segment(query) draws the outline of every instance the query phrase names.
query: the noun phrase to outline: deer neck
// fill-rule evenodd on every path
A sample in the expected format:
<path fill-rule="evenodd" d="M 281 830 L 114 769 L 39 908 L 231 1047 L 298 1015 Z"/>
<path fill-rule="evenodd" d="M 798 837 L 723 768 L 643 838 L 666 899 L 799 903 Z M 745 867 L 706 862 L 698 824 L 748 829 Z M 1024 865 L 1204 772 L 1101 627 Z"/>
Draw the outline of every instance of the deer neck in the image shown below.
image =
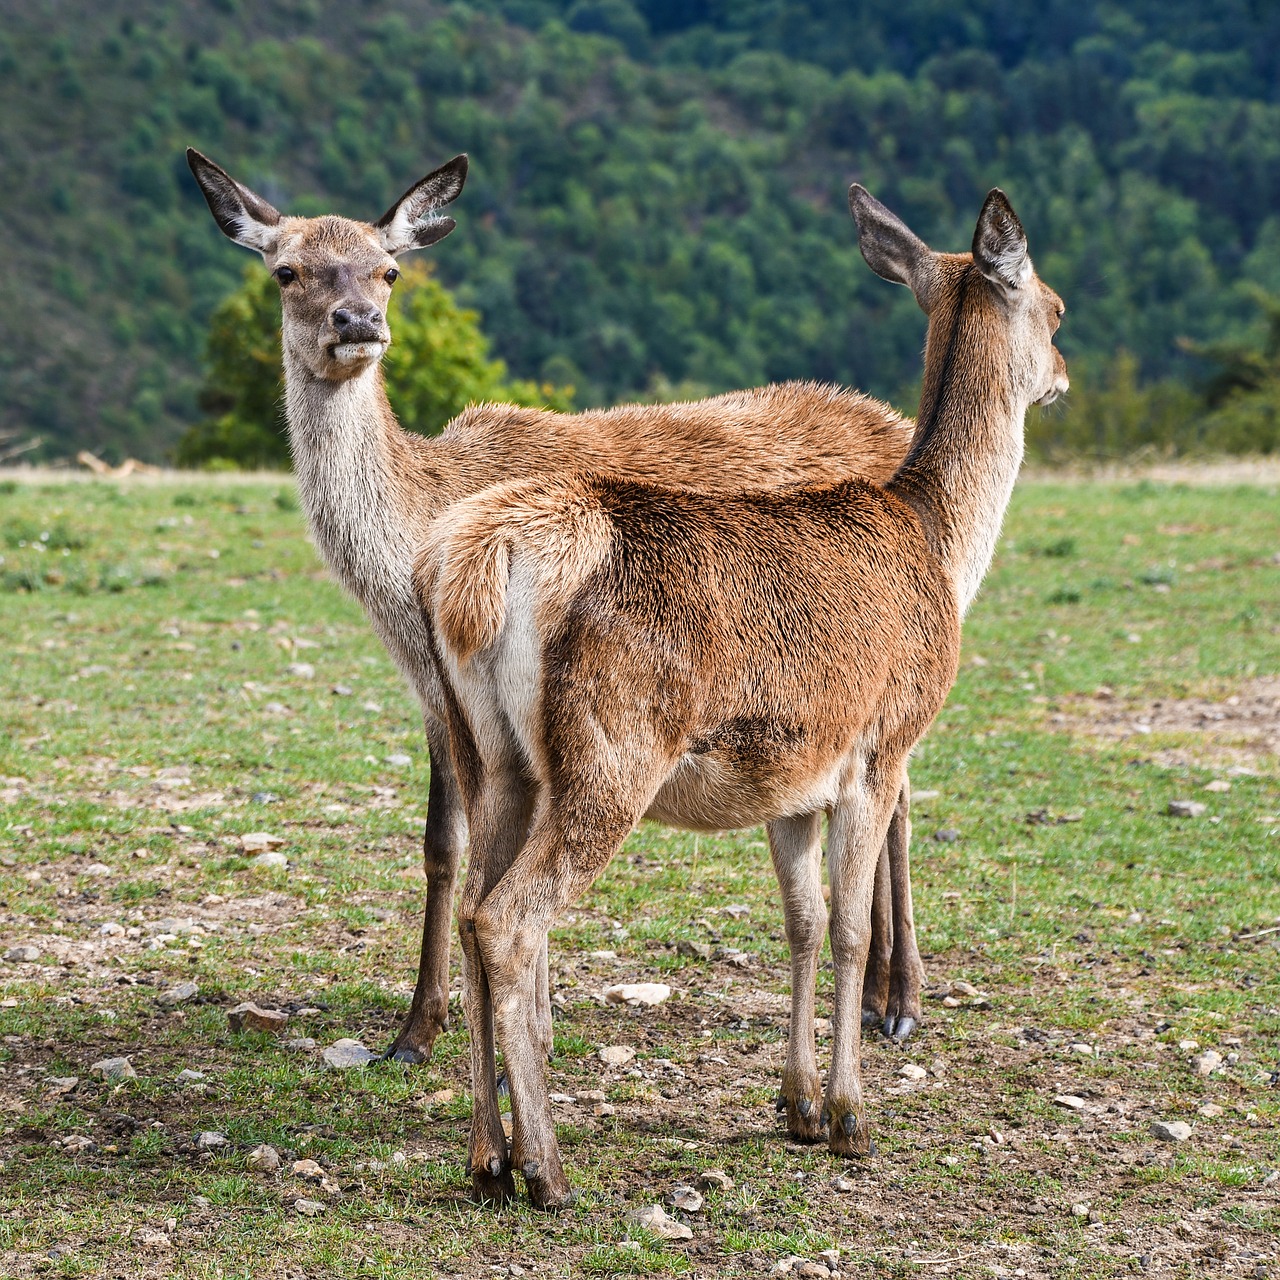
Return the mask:
<path fill-rule="evenodd" d="M 370 609 L 392 607 L 398 581 L 403 577 L 407 591 L 413 523 L 411 473 L 413 455 L 388 401 L 380 368 L 376 365 L 339 384 L 316 378 L 305 363 L 285 350 L 286 416 L 299 493 L 317 549 L 341 582 Z"/>
<path fill-rule="evenodd" d="M 950 314 L 934 314 L 926 343 L 924 384 L 916 430 L 909 453 L 889 487 L 918 512 L 933 547 L 953 583 L 961 616 L 968 610 L 991 563 L 1023 455 L 1023 425 L 1029 398 L 1019 395 L 1012 378 L 1015 363 L 1006 324 L 995 315 L 993 300 L 974 296 L 982 278 L 972 266 L 956 290 Z"/>

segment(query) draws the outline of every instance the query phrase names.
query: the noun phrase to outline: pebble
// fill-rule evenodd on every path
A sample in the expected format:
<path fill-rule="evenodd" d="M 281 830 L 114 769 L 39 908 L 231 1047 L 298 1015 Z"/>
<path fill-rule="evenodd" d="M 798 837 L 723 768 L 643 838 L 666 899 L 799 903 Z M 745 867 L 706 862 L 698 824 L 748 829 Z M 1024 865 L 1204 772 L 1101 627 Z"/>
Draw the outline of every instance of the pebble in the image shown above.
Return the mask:
<path fill-rule="evenodd" d="M 1076 1202 L 1071 1207 L 1072 1216 L 1083 1219 L 1089 1217 L 1090 1205 L 1088 1202 Z"/>
<path fill-rule="evenodd" d="M 1152 1121 L 1151 1126 L 1151 1132 L 1153 1136 L 1162 1141 L 1171 1142 L 1183 1142 L 1190 1138 L 1192 1130 L 1190 1125 L 1182 1121 Z"/>
<path fill-rule="evenodd" d="M 784 1276 L 789 1275 L 799 1266 L 808 1261 L 804 1258 L 794 1254 L 781 1259 L 773 1265 L 769 1272 L 770 1276 Z"/>
<path fill-rule="evenodd" d="M 60 1140 L 65 1151 L 76 1152 L 86 1151 L 96 1147 L 96 1143 L 90 1138 L 84 1135 L 78 1135 L 72 1134 Z"/>
<path fill-rule="evenodd" d="M 601 1061 L 610 1066 L 623 1066 L 635 1059 L 636 1051 L 634 1047 L 629 1045 L 611 1045 L 600 1049 L 599 1054 Z"/>
<path fill-rule="evenodd" d="M 404 753 L 394 753 L 385 757 L 385 763 L 397 767 L 409 767 L 412 763 L 412 757 Z"/>
<path fill-rule="evenodd" d="M 830 1180 L 830 1185 L 837 1193 L 844 1194 L 848 1194 L 856 1191 L 856 1184 L 850 1179 L 843 1175 L 837 1175 Z"/>
<path fill-rule="evenodd" d="M 216 1131 L 202 1131 L 196 1135 L 195 1145 L 197 1149 L 203 1151 L 213 1150 L 228 1145 L 228 1140 L 224 1134 Z"/>
<path fill-rule="evenodd" d="M 632 1215 L 632 1220 L 639 1226 L 664 1239 L 681 1240 L 693 1238 L 693 1232 L 688 1226 L 669 1216 L 660 1206 L 655 1204 L 640 1209 Z"/>
<path fill-rule="evenodd" d="M 1173 800 L 1168 802 L 1166 813 L 1170 816 L 1185 818 L 1193 818 L 1201 816 L 1206 812 L 1207 806 L 1202 802 L 1187 800 Z"/>
<path fill-rule="evenodd" d="M 379 1055 L 369 1050 L 358 1040 L 347 1038 L 341 1038 L 323 1051 L 324 1061 L 332 1068 L 342 1070 L 363 1066 L 378 1059 Z"/>
<path fill-rule="evenodd" d="M 4 957 L 6 961 L 26 963 L 38 961 L 42 952 L 38 947 L 26 944 L 11 947 L 6 952 Z"/>
<path fill-rule="evenodd" d="M 293 1207 L 298 1214 L 311 1217 L 317 1216 L 325 1212 L 326 1207 L 324 1203 L 313 1199 L 300 1198 L 294 1201 Z"/>
<path fill-rule="evenodd" d="M 253 793 L 251 797 L 251 802 L 257 804 L 271 804 L 279 801 L 279 796 L 268 791 L 261 791 Z"/>
<path fill-rule="evenodd" d="M 174 1006 L 192 1001 L 199 995 L 199 985 L 193 982 L 183 982 L 162 992 L 158 997 L 159 1003 L 168 1006 Z"/>
<path fill-rule="evenodd" d="M 1231 791 L 1231 783 L 1226 780 L 1221 779 L 1214 780 L 1205 785 L 1204 790 L 1211 793 L 1225 793 Z"/>
<path fill-rule="evenodd" d="M 325 1175 L 324 1169 L 313 1159 L 305 1158 L 294 1161 L 292 1165 L 292 1173 L 307 1180 L 320 1181 L 324 1179 Z"/>
<path fill-rule="evenodd" d="M 964 980 L 955 980 L 950 983 L 948 994 L 958 997 L 969 998 L 977 998 L 981 996 L 981 992 L 976 987 Z"/>
<path fill-rule="evenodd" d="M 1075 1095 L 1058 1095 L 1053 1098 L 1054 1104 L 1065 1109 L 1073 1111 L 1083 1111 L 1086 1106 L 1085 1100 Z"/>
<path fill-rule="evenodd" d="M 251 861 L 251 865 L 260 868 L 286 868 L 289 862 L 287 855 L 278 851 L 268 851 L 254 857 Z"/>
<path fill-rule="evenodd" d="M 142 1247 L 146 1248 L 166 1250 L 173 1247 L 171 1238 L 165 1231 L 153 1228 L 142 1228 L 134 1237 Z"/>
<path fill-rule="evenodd" d="M 1206 1050 L 1191 1059 L 1190 1064 L 1198 1075 L 1207 1077 L 1224 1063 L 1223 1055 L 1214 1050 Z"/>
<path fill-rule="evenodd" d="M 246 1158 L 246 1167 L 251 1171 L 264 1173 L 273 1172 L 279 1169 L 281 1162 L 280 1155 L 275 1148 L 267 1144 L 260 1144 L 251 1151 Z"/>
<path fill-rule="evenodd" d="M 109 866 L 100 862 L 96 862 L 90 864 L 84 868 L 81 874 L 93 877 L 107 877 L 114 874 L 113 869 Z"/>
<path fill-rule="evenodd" d="M 945 843 L 953 843 L 961 840 L 961 834 L 958 830 L 946 828 L 934 832 L 933 839 L 938 842 Z"/>
<path fill-rule="evenodd" d="M 264 1009 L 251 1002 L 244 1002 L 227 1012 L 228 1021 L 231 1031 L 251 1030 L 272 1033 L 279 1033 L 288 1022 L 289 1015 L 281 1011 Z"/>
<path fill-rule="evenodd" d="M 125 928 L 117 922 L 110 921 L 101 925 L 98 931 L 101 936 L 120 936 L 125 934 Z"/>
<path fill-rule="evenodd" d="M 343 684 L 334 684 L 330 689 L 330 693 L 334 696 L 338 696 L 345 697 L 350 696 L 354 693 L 352 688 Z"/>
<path fill-rule="evenodd" d="M 681 939 L 677 944 L 677 954 L 707 960 L 711 958 L 714 949 L 708 944 L 685 939 Z"/>
<path fill-rule="evenodd" d="M 1218 1118 L 1225 1114 L 1225 1109 L 1217 1103 L 1206 1103 L 1198 1109 L 1197 1114 L 1202 1117 L 1208 1119 L 1213 1119 Z"/>
<path fill-rule="evenodd" d="M 90 1071 L 108 1081 L 130 1079 L 136 1079 L 136 1073 L 128 1056 L 122 1057 L 105 1058 L 90 1065 Z"/>
<path fill-rule="evenodd" d="M 314 1038 L 308 1037 L 294 1037 L 283 1042 L 285 1048 L 297 1051 L 307 1051 L 314 1050 L 317 1046 L 317 1042 Z"/>
<path fill-rule="evenodd" d="M 700 1192 L 691 1186 L 683 1185 L 676 1185 L 667 1197 L 667 1202 L 674 1208 L 690 1213 L 697 1213 L 703 1208 L 704 1198 Z"/>
<path fill-rule="evenodd" d="M 664 983 L 636 983 L 634 984 L 616 984 L 605 988 L 603 995 L 606 1003 L 619 1004 L 623 1003 L 632 1006 L 654 1007 L 668 1000 L 672 994 L 672 989 Z"/>
<path fill-rule="evenodd" d="M 73 1076 L 66 1077 L 48 1077 L 45 1082 L 48 1089 L 57 1094 L 66 1094 L 75 1090 L 80 1082 L 79 1077 Z"/>
<path fill-rule="evenodd" d="M 1093 1046 L 1082 1042 L 1075 1042 L 1068 1046 L 1069 1052 L 1087 1057 L 1093 1057 L 1095 1052 Z"/>
<path fill-rule="evenodd" d="M 205 1077 L 204 1073 L 197 1070 L 189 1069 L 184 1069 L 178 1073 L 176 1080 L 185 1083 L 191 1083 L 203 1081 Z"/>
<path fill-rule="evenodd" d="M 900 1067 L 898 1073 L 899 1075 L 909 1081 L 917 1082 L 927 1079 L 928 1073 L 926 1069 L 914 1063 L 908 1063 Z"/>
<path fill-rule="evenodd" d="M 720 1169 L 704 1170 L 698 1174 L 696 1181 L 703 1190 L 715 1190 L 725 1192 L 733 1189 L 735 1185 L 734 1180 Z"/>
<path fill-rule="evenodd" d="M 575 1096 L 557 1092 L 551 1092 L 548 1096 L 549 1101 L 553 1104 L 560 1105 L 574 1105 L 578 1100 Z"/>
<path fill-rule="evenodd" d="M 302 679 L 313 679 L 315 675 L 315 669 L 313 664 L 302 662 L 296 662 L 288 664 L 287 673 L 291 676 Z"/>
<path fill-rule="evenodd" d="M 283 846 L 285 842 L 284 838 L 267 832 L 253 832 L 242 834 L 239 838 L 239 844 L 244 853 L 260 853 Z"/>

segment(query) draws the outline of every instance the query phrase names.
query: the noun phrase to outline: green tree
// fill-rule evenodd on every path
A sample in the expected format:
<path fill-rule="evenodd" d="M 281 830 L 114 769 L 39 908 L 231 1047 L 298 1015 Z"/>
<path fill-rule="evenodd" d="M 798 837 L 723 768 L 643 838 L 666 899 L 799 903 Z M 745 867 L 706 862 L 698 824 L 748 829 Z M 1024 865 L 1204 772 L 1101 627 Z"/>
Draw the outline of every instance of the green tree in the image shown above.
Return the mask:
<path fill-rule="evenodd" d="M 392 296 L 388 317 L 394 341 L 382 364 L 389 398 L 403 428 L 427 435 L 438 433 L 449 420 L 469 404 L 488 401 L 572 410 L 574 389 L 508 378 L 505 362 L 492 358 L 476 312 L 460 308 L 426 263 L 407 266 Z M 177 461 L 184 466 L 276 467 L 288 464 L 278 292 L 275 282 L 255 266 L 247 270 L 242 285 L 220 304 L 211 318 L 206 351 L 206 374 L 199 398 L 207 418 L 186 432 L 177 449 Z"/>

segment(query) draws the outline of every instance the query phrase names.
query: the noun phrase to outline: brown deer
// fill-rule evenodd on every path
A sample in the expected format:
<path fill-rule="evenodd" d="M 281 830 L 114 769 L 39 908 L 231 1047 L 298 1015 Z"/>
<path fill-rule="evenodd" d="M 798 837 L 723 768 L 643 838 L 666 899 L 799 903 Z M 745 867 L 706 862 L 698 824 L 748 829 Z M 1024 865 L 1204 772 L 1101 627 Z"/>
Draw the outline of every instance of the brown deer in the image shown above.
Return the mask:
<path fill-rule="evenodd" d="M 302 500 L 316 547 L 341 583 L 357 598 L 423 707 L 432 767 L 424 846 L 427 895 L 418 978 L 407 1020 L 386 1056 L 423 1062 L 447 1020 L 452 900 L 467 827 L 450 760 L 443 701 L 410 572 L 430 522 L 455 501 L 507 477 L 589 470 L 691 485 L 760 488 L 860 476 L 883 482 L 897 469 L 910 443 L 912 424 L 883 404 L 855 393 L 810 383 L 792 383 L 681 404 L 629 407 L 567 415 L 496 405 L 469 408 L 433 440 L 400 430 L 386 396 L 379 361 L 391 339 L 385 315 L 400 253 L 437 243 L 456 225 L 439 211 L 462 192 L 468 159 L 460 155 L 415 184 L 374 224 L 335 217 L 286 217 L 197 151 L 187 151 L 189 165 L 221 230 L 239 245 L 258 251 L 281 286 L 288 431 Z M 905 798 L 902 813 L 886 846 L 875 963 L 868 968 L 867 1017 L 904 1039 L 920 1019 L 921 968 L 911 914 Z"/>
<path fill-rule="evenodd" d="M 929 319 L 921 409 L 908 459 L 883 488 L 862 480 L 755 493 L 707 493 L 612 477 L 582 476 L 511 481 L 463 501 L 434 526 L 416 572 L 446 688 L 453 757 L 471 822 L 471 857 L 459 909 L 474 1105 L 468 1165 L 478 1197 L 500 1201 L 514 1195 L 513 1167 L 521 1171 L 535 1206 L 558 1207 L 570 1202 L 545 1084 L 546 1033 L 536 997 L 538 963 L 552 921 L 597 878 L 641 815 L 689 827 L 735 828 L 767 822 L 792 956 L 792 1023 L 780 1094 L 789 1133 L 852 1156 L 871 1149 L 861 1090 L 859 996 L 867 953 L 875 873 L 912 749 L 942 706 L 957 671 L 961 620 L 988 567 L 1022 456 L 1024 411 L 1067 390 L 1066 365 L 1053 343 L 1064 305 L 1033 273 L 1023 228 L 1002 191 L 988 194 L 968 254 L 935 253 L 857 184 L 849 199 L 864 258 L 881 276 L 911 288 Z M 829 814 L 830 937 L 835 973 L 832 1062 L 824 1095 L 816 1066 L 813 1013 L 816 963 L 824 929 L 818 823 Z M 501 1128 L 495 1082 L 495 1036 L 504 1056 L 514 1117 L 510 1157 Z"/>

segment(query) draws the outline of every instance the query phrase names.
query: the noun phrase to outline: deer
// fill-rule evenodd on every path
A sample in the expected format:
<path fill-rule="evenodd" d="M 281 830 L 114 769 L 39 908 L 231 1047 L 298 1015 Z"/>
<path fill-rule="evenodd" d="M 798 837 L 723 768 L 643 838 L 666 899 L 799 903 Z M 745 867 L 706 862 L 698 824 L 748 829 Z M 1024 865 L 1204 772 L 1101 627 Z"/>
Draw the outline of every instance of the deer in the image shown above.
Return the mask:
<path fill-rule="evenodd" d="M 302 504 L 313 542 L 338 581 L 355 597 L 422 708 L 431 769 L 422 853 L 427 889 L 417 981 L 406 1020 L 383 1057 L 409 1063 L 425 1062 L 448 1021 L 453 898 L 468 827 L 451 758 L 444 700 L 412 577 L 413 564 L 431 523 L 460 499 L 509 477 L 588 470 L 629 475 L 640 480 L 764 488 L 858 476 L 887 481 L 905 456 L 914 425 L 886 405 L 857 393 L 809 382 L 792 382 L 690 402 L 563 414 L 493 404 L 469 407 L 433 439 L 401 430 L 386 394 L 379 362 L 392 339 L 385 314 L 401 254 L 438 244 L 457 224 L 441 211 L 462 193 L 469 160 L 460 154 L 413 185 L 373 224 L 334 215 L 310 218 L 286 216 L 198 151 L 189 148 L 186 158 L 217 225 L 234 243 L 259 253 L 280 286 L 287 431 Z M 920 1020 L 923 970 L 916 941 L 909 872 L 909 801 L 906 791 L 884 851 L 874 956 L 867 975 L 866 1018 L 905 1041 Z"/>
<path fill-rule="evenodd" d="M 547 1093 L 545 1030 L 536 998 L 538 964 L 553 920 L 594 882 L 642 815 L 679 826 L 737 828 L 766 823 L 791 955 L 791 1024 L 779 1098 L 789 1135 L 849 1158 L 872 1150 L 860 1079 L 860 993 L 869 944 L 877 866 L 899 801 L 909 753 L 939 712 L 957 675 L 962 620 L 989 566 L 1022 458 L 1025 412 L 1067 392 L 1067 367 L 1054 342 L 1065 305 L 1034 273 L 1023 225 L 999 188 L 984 200 L 969 253 L 937 253 L 857 183 L 848 195 L 863 258 L 883 279 L 909 287 L 928 318 L 922 396 L 909 453 L 883 485 L 864 478 L 756 492 L 702 490 L 594 474 L 513 479 L 461 501 L 433 525 L 414 572 L 447 702 L 452 757 L 470 823 L 471 855 L 458 909 L 474 1097 L 467 1165 L 476 1199 L 511 1200 L 518 1169 L 534 1206 L 556 1210 L 572 1203 Z M 834 967 L 831 1063 L 824 1091 L 814 1049 L 815 975 L 825 923 Z M 495 1049 L 502 1050 L 513 1113 L 510 1152 L 499 1119 Z M 829 917 L 821 893 L 820 819 L 828 815 Z"/>

